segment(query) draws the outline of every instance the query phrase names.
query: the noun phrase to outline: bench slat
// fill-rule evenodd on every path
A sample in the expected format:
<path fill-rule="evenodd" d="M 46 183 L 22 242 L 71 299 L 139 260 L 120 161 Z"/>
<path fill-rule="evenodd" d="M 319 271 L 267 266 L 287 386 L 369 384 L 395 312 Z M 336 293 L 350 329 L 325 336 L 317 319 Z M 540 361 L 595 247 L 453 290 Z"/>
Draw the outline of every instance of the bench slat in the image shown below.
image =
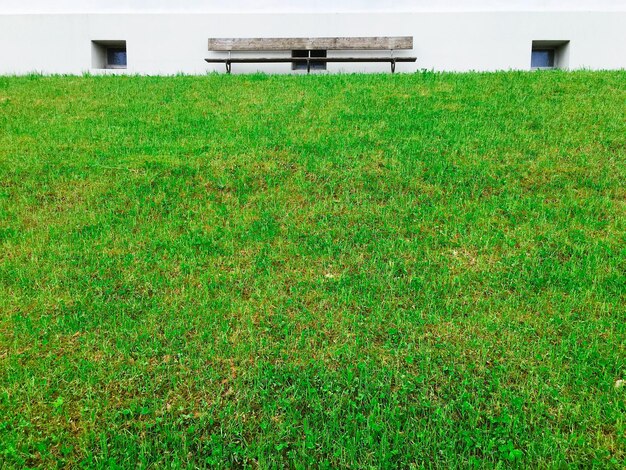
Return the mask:
<path fill-rule="evenodd" d="M 334 37 L 312 38 L 209 38 L 208 43 L 208 51 L 251 51 L 306 50 L 408 50 L 413 49 L 413 36 L 400 36 L 398 37 Z"/>
<path fill-rule="evenodd" d="M 310 58 L 311 63 L 320 62 L 332 63 L 349 62 L 416 62 L 417 58 L 415 57 L 388 57 L 352 57 Z M 209 63 L 224 63 L 228 62 L 233 63 L 283 63 L 296 62 L 307 63 L 307 58 L 280 57 L 272 58 L 266 57 L 264 58 L 208 58 L 204 60 Z"/>

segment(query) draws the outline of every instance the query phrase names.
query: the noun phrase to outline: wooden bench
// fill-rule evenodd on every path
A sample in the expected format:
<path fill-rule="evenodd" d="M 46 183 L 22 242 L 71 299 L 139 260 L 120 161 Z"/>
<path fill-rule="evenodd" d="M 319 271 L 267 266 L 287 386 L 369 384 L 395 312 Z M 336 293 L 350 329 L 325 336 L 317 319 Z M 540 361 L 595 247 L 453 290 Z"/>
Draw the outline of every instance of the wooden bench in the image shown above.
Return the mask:
<path fill-rule="evenodd" d="M 226 72 L 231 73 L 233 63 L 291 63 L 306 66 L 307 73 L 310 73 L 312 65 L 332 63 L 365 62 L 386 62 L 391 64 L 391 73 L 395 72 L 397 62 L 416 62 L 417 57 L 395 56 L 394 52 L 398 50 L 413 50 L 413 37 L 409 36 L 400 37 L 345 37 L 311 38 L 211 38 L 208 42 L 208 50 L 213 52 L 228 53 L 226 57 L 204 59 L 209 63 L 224 63 L 226 67 Z M 288 52 L 292 54 L 296 51 L 306 53 L 298 56 L 284 57 L 233 57 L 232 52 L 270 52 L 275 51 Z M 385 51 L 389 55 L 344 57 L 340 56 L 326 57 L 325 51 Z"/>

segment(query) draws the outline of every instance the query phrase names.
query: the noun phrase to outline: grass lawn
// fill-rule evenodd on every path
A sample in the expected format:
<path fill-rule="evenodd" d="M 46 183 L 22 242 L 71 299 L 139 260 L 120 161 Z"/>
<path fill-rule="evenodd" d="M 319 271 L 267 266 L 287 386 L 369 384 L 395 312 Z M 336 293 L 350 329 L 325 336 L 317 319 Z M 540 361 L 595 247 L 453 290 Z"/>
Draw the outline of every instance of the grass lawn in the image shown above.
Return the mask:
<path fill-rule="evenodd" d="M 290 76 L 120 77 L 0 77 L 0 467 L 38 466 L 313 467 L 563 467 L 568 465 L 624 468 L 626 461 L 626 385 L 618 387 L 626 376 L 626 72 Z"/>

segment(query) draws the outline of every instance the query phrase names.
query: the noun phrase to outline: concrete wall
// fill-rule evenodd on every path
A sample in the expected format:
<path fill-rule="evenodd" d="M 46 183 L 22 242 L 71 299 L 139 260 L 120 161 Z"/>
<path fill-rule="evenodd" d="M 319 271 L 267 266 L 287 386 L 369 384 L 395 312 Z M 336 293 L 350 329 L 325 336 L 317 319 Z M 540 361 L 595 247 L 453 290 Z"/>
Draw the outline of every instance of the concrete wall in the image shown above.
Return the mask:
<path fill-rule="evenodd" d="M 266 37 L 410 35 L 414 37 L 414 51 L 405 51 L 399 54 L 418 56 L 417 64 L 398 64 L 398 72 L 410 72 L 420 69 L 448 71 L 529 69 L 532 40 L 568 40 L 568 68 L 626 69 L 626 11 L 418 11 L 413 12 L 275 13 L 138 13 L 102 14 L 93 13 L 21 14 L 0 14 L 0 74 L 22 74 L 32 72 L 78 74 L 85 72 L 106 73 L 173 74 L 177 73 L 200 74 L 210 71 L 224 72 L 224 65 L 204 63 L 204 57 L 224 55 L 207 51 L 207 38 L 212 37 Z M 92 70 L 92 40 L 126 40 L 128 55 L 128 67 L 125 71 Z M 330 72 L 389 71 L 389 64 L 328 64 Z M 233 64 L 233 74 L 259 70 L 272 73 L 292 73 L 289 64 L 247 65 Z M 328 55 L 346 54 L 339 51 Z"/>
<path fill-rule="evenodd" d="M 348 12 L 403 12 L 509 11 L 626 11 L 626 0 L 381 0 L 218 0 L 38 0 L 1 0 L 0 5 L 0 14 L 19 13 L 227 13 L 316 13 L 331 12 L 335 13 Z"/>

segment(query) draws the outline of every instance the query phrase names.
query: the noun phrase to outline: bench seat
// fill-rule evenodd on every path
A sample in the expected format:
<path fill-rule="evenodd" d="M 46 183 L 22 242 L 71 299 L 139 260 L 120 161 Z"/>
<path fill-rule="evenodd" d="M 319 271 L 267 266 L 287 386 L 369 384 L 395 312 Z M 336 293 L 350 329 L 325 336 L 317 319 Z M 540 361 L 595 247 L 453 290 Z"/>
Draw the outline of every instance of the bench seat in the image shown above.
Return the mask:
<path fill-rule="evenodd" d="M 312 63 L 354 63 L 358 62 L 367 63 L 381 62 L 391 64 L 391 73 L 395 72 L 396 64 L 402 62 L 417 62 L 416 57 L 394 55 L 395 50 L 408 50 L 413 49 L 413 38 L 409 36 L 402 36 L 398 37 L 344 37 L 322 38 L 209 38 L 209 51 L 229 53 L 227 57 L 205 58 L 206 63 L 225 63 L 227 73 L 231 73 L 233 63 L 293 63 L 306 64 L 307 72 L 310 72 Z M 312 57 L 310 52 L 318 50 L 383 51 L 389 52 L 389 56 L 317 57 Z M 232 57 L 232 52 L 240 51 L 251 52 L 264 52 L 273 51 L 290 52 L 296 50 L 310 51 L 308 57 Z"/>

